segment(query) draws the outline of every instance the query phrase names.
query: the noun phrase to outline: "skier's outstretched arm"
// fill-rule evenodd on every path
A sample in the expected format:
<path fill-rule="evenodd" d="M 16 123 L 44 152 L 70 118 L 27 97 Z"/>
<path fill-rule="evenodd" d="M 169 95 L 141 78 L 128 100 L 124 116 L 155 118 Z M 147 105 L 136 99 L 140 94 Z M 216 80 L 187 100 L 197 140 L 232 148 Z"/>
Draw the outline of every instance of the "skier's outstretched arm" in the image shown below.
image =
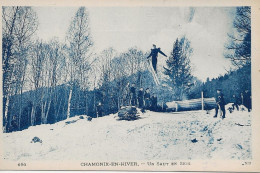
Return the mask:
<path fill-rule="evenodd" d="M 166 57 L 168 56 L 166 55 L 159 49 L 159 53 L 165 56 Z"/>
<path fill-rule="evenodd" d="M 151 57 L 152 55 L 152 51 L 149 56 L 148 55 L 147 59 Z"/>

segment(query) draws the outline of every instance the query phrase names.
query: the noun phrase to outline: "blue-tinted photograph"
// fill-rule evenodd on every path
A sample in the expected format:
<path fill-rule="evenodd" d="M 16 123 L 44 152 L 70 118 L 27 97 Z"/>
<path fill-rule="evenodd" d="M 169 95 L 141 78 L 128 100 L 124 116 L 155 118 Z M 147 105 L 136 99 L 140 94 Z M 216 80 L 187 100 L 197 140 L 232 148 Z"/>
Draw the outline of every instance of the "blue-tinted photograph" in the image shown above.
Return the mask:
<path fill-rule="evenodd" d="M 252 160 L 252 131 L 251 122 L 252 116 L 251 83 L 251 6 L 229 7 L 88 7 L 2 6 L 2 13 L 2 105 L 3 159 L 9 161 L 73 160 L 104 161 L 181 160 Z"/>

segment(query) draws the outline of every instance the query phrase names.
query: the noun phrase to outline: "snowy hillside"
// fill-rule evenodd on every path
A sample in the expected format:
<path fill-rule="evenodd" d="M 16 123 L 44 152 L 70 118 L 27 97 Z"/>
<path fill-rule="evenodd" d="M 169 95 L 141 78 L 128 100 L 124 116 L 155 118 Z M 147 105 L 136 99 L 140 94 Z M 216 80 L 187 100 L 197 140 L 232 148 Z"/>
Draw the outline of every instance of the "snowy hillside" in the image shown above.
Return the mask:
<path fill-rule="evenodd" d="M 23 131 L 4 134 L 4 158 L 8 160 L 70 160 L 86 159 L 91 160 L 164 160 L 187 159 L 251 159 L 251 114 L 246 111 L 236 111 L 231 114 L 227 112 L 227 118 L 223 120 L 219 118 L 213 118 L 214 110 L 208 114 L 204 111 L 196 111 L 169 113 L 157 113 L 149 111 L 142 115 L 140 120 L 132 121 L 117 121 L 117 116 L 113 115 L 107 116 L 89 121 L 85 118 L 80 120 L 79 116 L 51 125 L 43 125 L 32 127 Z M 31 143 L 34 137 L 39 137 L 43 142 Z M 65 122 L 76 120 L 76 122 L 69 124 Z"/>

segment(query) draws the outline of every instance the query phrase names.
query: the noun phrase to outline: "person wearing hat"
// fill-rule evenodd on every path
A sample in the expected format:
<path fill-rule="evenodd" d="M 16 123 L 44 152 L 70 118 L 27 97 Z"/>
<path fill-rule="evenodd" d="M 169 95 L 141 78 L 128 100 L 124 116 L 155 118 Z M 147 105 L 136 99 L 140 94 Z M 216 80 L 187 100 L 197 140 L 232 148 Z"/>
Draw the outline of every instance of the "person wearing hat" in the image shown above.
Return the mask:
<path fill-rule="evenodd" d="M 222 113 L 222 119 L 226 118 L 225 117 L 225 103 L 224 96 L 221 89 L 217 89 L 217 93 L 215 97 L 217 105 L 215 109 L 215 114 L 214 118 L 216 118 L 218 113 L 218 110 L 221 109 Z"/>
<path fill-rule="evenodd" d="M 153 111 L 157 111 L 157 106 L 158 108 L 157 103 L 157 98 L 155 94 L 153 94 L 151 98 L 151 110 Z"/>
<path fill-rule="evenodd" d="M 9 132 L 13 132 L 18 130 L 18 126 L 16 117 L 15 114 L 12 118 L 9 129 Z"/>
<path fill-rule="evenodd" d="M 243 94 L 244 98 L 243 97 L 244 101 L 244 105 L 248 110 L 248 112 L 250 112 L 252 108 L 251 93 L 250 94 L 249 90 L 245 90 L 245 93 Z"/>
<path fill-rule="evenodd" d="M 157 45 L 153 44 L 153 49 L 151 49 L 151 53 L 150 54 L 147 58 L 147 59 L 151 57 L 152 57 L 152 65 L 154 69 L 155 72 L 157 72 L 157 61 L 158 53 L 159 53 L 165 56 L 166 57 L 168 56 L 164 54 L 160 49 L 161 48 L 156 48 L 156 46 Z"/>
<path fill-rule="evenodd" d="M 130 88 L 130 105 L 132 106 L 136 106 L 136 91 L 135 84 L 132 84 Z"/>
<path fill-rule="evenodd" d="M 148 88 L 146 88 L 144 95 L 145 109 L 150 109 L 151 104 L 150 95 L 150 89 Z"/>

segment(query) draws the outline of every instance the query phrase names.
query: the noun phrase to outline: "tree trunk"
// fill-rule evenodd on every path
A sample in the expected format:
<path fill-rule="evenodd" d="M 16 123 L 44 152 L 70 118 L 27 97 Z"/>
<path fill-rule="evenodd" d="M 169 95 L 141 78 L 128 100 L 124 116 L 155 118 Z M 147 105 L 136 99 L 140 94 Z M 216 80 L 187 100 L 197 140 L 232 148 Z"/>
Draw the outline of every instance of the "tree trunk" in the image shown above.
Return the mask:
<path fill-rule="evenodd" d="M 72 92 L 72 88 L 70 88 L 70 91 L 68 101 L 67 115 L 67 118 L 71 117 L 70 116 L 70 108 L 71 102 Z"/>
<path fill-rule="evenodd" d="M 89 106 L 88 108 L 89 102 L 88 104 L 88 99 L 87 90 L 85 93 L 85 98 L 86 102 L 85 106 L 86 114 L 87 116 L 89 112 L 89 108 L 88 110 Z"/>
<path fill-rule="evenodd" d="M 50 100 L 48 104 L 47 110 L 45 118 L 45 124 L 47 124 L 48 120 L 49 113 L 51 102 L 51 97 Z"/>
<path fill-rule="evenodd" d="M 21 118 L 22 110 L 23 106 L 22 108 L 23 98 L 23 94 L 22 96 L 23 92 L 23 89 L 25 77 L 25 73 L 27 65 L 26 62 L 24 65 L 23 74 L 21 82 L 20 91 L 20 104 L 19 117 L 18 122 L 19 130 L 21 130 Z"/>
<path fill-rule="evenodd" d="M 42 110 L 41 111 L 41 124 L 46 124 L 46 111 L 45 111 L 47 103 L 47 99 L 44 103 L 42 100 L 42 107 L 41 105 Z"/>
<path fill-rule="evenodd" d="M 51 87 L 51 92 L 49 96 L 50 100 L 49 98 L 49 101 L 47 109 L 45 116 L 45 124 L 47 124 L 48 116 L 49 116 L 49 112 L 51 104 L 53 94 L 53 90 Z M 56 104 L 55 107 L 56 109 Z M 55 97 L 54 98 L 55 100 Z M 46 100 L 46 102 L 47 102 L 47 101 Z"/>
<path fill-rule="evenodd" d="M 5 119 L 5 123 L 3 129 L 4 127 L 3 131 L 6 132 L 7 132 L 8 117 L 9 102 L 9 98 L 10 99 L 8 94 L 6 98 L 5 109 L 4 117 Z"/>
<path fill-rule="evenodd" d="M 31 126 L 34 126 L 35 122 L 35 109 L 33 104 L 31 114 Z"/>
<path fill-rule="evenodd" d="M 19 99 L 20 104 L 19 111 L 18 124 L 18 129 L 21 130 L 21 121 L 22 107 L 22 98 L 23 100 L 22 93 L 22 89 L 21 87 L 20 94 L 20 101 Z"/>
<path fill-rule="evenodd" d="M 63 115 L 64 111 L 63 110 L 60 114 L 61 107 L 62 101 L 60 101 L 59 104 L 57 111 L 55 111 L 55 121 L 54 119 L 55 123 L 56 123 L 58 119 L 58 115 L 60 115 L 61 114 L 63 118 L 64 114 Z M 57 105 L 58 101 L 56 101 L 56 104 L 54 105 Z M 64 110 L 64 108 L 62 109 Z M 55 106 L 55 107 L 56 107 L 57 106 Z"/>
<path fill-rule="evenodd" d="M 201 98 L 199 99 L 194 99 L 182 101 L 178 101 L 168 102 L 166 103 L 167 107 L 167 109 L 172 110 L 179 111 L 196 110 L 201 110 L 202 105 Z M 216 102 L 215 98 L 204 98 L 204 106 L 206 106 L 205 110 L 206 109 L 212 109 L 216 107 Z M 175 109 L 178 108 L 177 110 Z"/>
<path fill-rule="evenodd" d="M 120 109 L 120 95 L 118 95 L 118 105 L 117 106 L 119 111 Z"/>

